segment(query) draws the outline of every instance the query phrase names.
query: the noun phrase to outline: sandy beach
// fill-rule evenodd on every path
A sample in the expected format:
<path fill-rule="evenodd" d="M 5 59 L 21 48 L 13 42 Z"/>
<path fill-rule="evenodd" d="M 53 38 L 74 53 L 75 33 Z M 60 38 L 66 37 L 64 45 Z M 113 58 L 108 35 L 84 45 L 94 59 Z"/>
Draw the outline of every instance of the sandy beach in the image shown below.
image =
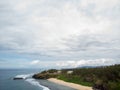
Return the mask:
<path fill-rule="evenodd" d="M 51 90 L 76 90 L 76 89 L 66 86 L 55 83 L 47 80 L 37 80 L 40 84 L 44 86 L 49 88 Z"/>
<path fill-rule="evenodd" d="M 48 81 L 59 84 L 65 86 L 78 90 L 92 90 L 92 87 L 85 86 L 72 83 L 66 82 L 55 78 L 52 78 L 48 79 Z"/>

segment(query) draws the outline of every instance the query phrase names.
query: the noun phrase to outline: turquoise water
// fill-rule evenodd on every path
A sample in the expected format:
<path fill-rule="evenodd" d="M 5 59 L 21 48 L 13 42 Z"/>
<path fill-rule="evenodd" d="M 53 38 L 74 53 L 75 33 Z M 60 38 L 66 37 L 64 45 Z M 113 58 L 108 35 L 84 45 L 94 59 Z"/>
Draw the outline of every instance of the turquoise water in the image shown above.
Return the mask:
<path fill-rule="evenodd" d="M 14 77 L 17 75 L 21 75 L 32 74 L 38 72 L 40 72 L 40 70 L 28 69 L 0 69 L 0 90 L 48 90 L 43 88 L 45 87 L 43 87 L 39 85 L 38 84 L 36 81 L 29 77 L 27 80 L 13 80 L 13 76 Z M 32 82 L 33 81 L 35 82 Z"/>

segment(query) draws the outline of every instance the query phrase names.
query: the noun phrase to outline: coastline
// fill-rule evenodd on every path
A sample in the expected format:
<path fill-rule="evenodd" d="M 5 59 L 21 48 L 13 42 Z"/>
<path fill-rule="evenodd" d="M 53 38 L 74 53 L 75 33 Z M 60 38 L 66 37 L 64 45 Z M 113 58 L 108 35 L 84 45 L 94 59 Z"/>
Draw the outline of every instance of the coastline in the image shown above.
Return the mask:
<path fill-rule="evenodd" d="M 57 83 L 52 82 L 48 80 L 45 80 L 41 79 L 36 81 L 40 83 L 39 84 L 48 88 L 51 90 L 76 90 L 76 89 L 63 85 L 61 85 Z M 42 89 L 45 90 L 47 89 Z"/>
<path fill-rule="evenodd" d="M 60 80 L 55 78 L 52 78 L 48 79 L 48 81 L 61 85 L 72 88 L 76 90 L 92 90 L 92 87 L 85 86 L 73 83 L 62 81 L 64 80 Z"/>

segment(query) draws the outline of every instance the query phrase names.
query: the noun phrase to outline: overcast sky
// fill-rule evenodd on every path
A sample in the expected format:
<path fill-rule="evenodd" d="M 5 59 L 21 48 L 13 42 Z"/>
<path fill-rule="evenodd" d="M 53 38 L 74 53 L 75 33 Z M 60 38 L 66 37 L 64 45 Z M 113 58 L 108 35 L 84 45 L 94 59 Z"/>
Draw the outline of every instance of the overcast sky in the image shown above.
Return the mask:
<path fill-rule="evenodd" d="M 0 68 L 31 68 L 52 67 L 50 68 L 59 67 L 71 67 L 88 66 L 93 65 L 91 66 L 103 65 L 120 64 L 120 0 L 0 0 Z"/>

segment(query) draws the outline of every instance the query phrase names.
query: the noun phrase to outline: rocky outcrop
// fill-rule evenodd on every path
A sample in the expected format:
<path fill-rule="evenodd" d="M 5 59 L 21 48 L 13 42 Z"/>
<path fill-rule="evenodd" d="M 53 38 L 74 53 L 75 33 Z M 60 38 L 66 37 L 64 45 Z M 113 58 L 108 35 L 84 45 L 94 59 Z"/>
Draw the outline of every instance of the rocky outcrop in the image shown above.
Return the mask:
<path fill-rule="evenodd" d="M 59 75 L 58 74 L 54 74 L 46 73 L 43 74 L 41 73 L 37 74 L 34 74 L 32 77 L 36 79 L 44 79 L 55 78 Z"/>
<path fill-rule="evenodd" d="M 17 77 L 13 78 L 13 80 L 20 80 L 24 79 L 20 77 Z"/>
<path fill-rule="evenodd" d="M 33 78 L 38 79 L 43 79 L 56 78 L 57 77 L 59 73 L 58 74 L 58 70 L 54 69 L 50 69 L 50 70 L 40 72 L 42 73 L 35 74 L 32 76 Z"/>

